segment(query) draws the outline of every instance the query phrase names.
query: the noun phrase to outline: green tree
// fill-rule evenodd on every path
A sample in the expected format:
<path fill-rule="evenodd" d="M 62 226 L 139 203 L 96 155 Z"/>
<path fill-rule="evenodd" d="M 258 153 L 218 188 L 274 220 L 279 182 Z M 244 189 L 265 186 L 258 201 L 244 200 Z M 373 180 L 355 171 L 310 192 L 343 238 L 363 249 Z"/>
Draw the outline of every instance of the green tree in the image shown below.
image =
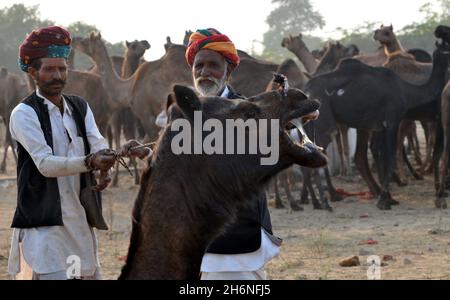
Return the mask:
<path fill-rule="evenodd" d="M 437 1 L 423 4 L 419 9 L 423 16 L 422 20 L 416 21 L 401 28 L 396 28 L 394 23 L 394 29 L 399 40 L 406 49 L 419 48 L 426 50 L 431 53 L 435 47 L 435 42 L 434 31 L 437 26 L 441 24 L 450 24 L 450 0 L 437 0 Z M 352 29 L 346 29 L 338 28 L 342 35 L 341 41 L 345 44 L 354 44 L 358 46 L 362 52 L 372 52 L 380 45 L 373 40 L 374 29 L 377 29 L 380 24 L 376 24 L 371 22 L 365 22 L 364 24 Z"/>
<path fill-rule="evenodd" d="M 36 28 L 53 25 L 53 22 L 49 20 L 41 20 L 39 10 L 39 5 L 27 7 L 22 4 L 15 4 L 9 7 L 6 7 L 0 10 L 0 65 L 4 65 L 10 70 L 14 72 L 20 71 L 17 62 L 18 49 L 27 34 Z"/>
<path fill-rule="evenodd" d="M 319 12 L 315 11 L 309 0 L 272 0 L 272 3 L 276 5 L 276 7 L 267 18 L 266 21 L 269 26 L 269 30 L 263 35 L 263 43 L 264 49 L 262 55 L 265 59 L 271 60 L 276 62 L 280 62 L 288 56 L 288 52 L 281 47 L 281 43 L 282 39 L 290 34 L 296 34 L 311 31 L 318 28 L 323 28 L 325 22 L 322 16 Z M 319 44 L 321 43 L 320 39 L 314 38 L 307 38 L 304 42 L 313 42 Z M 318 46 L 316 45 L 307 44 L 310 47 L 316 48 Z"/>

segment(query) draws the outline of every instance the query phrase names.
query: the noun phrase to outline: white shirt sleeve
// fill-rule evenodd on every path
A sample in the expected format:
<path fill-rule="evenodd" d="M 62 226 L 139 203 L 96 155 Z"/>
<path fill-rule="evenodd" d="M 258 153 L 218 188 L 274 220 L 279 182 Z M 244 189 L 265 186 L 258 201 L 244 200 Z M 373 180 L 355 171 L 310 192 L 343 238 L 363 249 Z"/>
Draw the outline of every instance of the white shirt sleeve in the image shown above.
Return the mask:
<path fill-rule="evenodd" d="M 90 145 L 90 152 L 93 153 L 97 152 L 101 150 L 109 148 L 105 138 L 100 133 L 96 124 L 94 116 L 92 111 L 88 104 L 85 120 L 85 124 L 88 141 Z"/>
<path fill-rule="evenodd" d="M 162 110 L 157 117 L 156 121 L 155 122 L 156 125 L 163 128 L 167 125 L 168 117 L 166 111 L 167 110 Z"/>
<path fill-rule="evenodd" d="M 25 104 L 19 104 L 12 112 L 9 125 L 12 138 L 22 145 L 32 158 L 37 168 L 42 175 L 46 177 L 50 177 L 71 176 L 88 171 L 84 163 L 85 157 L 62 157 L 53 155 L 52 149 L 48 146 L 43 133 L 41 127 L 37 114 L 33 109 Z"/>

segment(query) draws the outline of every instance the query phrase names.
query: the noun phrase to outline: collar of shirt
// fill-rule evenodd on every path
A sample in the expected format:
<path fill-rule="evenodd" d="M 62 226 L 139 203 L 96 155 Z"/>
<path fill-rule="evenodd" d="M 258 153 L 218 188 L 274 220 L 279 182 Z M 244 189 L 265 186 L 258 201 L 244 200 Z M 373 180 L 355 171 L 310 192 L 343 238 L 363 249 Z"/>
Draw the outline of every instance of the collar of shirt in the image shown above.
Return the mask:
<path fill-rule="evenodd" d="M 40 93 L 39 89 L 36 90 L 36 95 L 41 98 L 44 99 L 44 104 L 46 104 L 48 108 L 49 111 L 54 110 L 52 109 L 59 108 L 56 105 Z M 63 96 L 62 98 L 63 100 L 64 112 L 71 116 L 72 115 L 72 111 L 70 107 L 67 104 L 67 103 Z"/>
<path fill-rule="evenodd" d="M 225 87 L 221 95 L 220 96 L 220 97 L 227 98 L 229 94 L 230 91 L 229 90 L 228 86 L 225 86 Z"/>

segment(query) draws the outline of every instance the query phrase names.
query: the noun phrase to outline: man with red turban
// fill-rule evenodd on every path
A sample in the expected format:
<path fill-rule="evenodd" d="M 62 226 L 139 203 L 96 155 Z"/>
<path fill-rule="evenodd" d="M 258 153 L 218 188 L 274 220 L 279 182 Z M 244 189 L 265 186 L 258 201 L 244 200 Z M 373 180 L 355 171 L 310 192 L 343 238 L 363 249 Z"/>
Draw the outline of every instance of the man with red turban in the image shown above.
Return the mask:
<path fill-rule="evenodd" d="M 36 279 L 100 278 L 100 268 L 96 235 L 93 228 L 104 230 L 108 228 L 103 218 L 100 192 L 109 184 L 108 170 L 115 164 L 115 156 L 108 150 L 106 141 L 99 132 L 92 112 L 87 102 L 78 96 L 62 94 L 68 75 L 67 59 L 71 50 L 71 38 L 68 31 L 58 26 L 52 26 L 35 30 L 26 37 L 19 50 L 19 64 L 22 70 L 30 75 L 36 83 L 37 89 L 14 108 L 11 115 L 9 127 L 13 139 L 17 141 L 18 164 L 17 169 L 18 192 L 17 207 L 12 224 L 14 228 L 9 261 L 9 273 L 17 278 Z M 100 178 L 97 186 L 93 173 L 94 169 L 100 171 Z"/>
<path fill-rule="evenodd" d="M 270 216 L 265 195 L 263 194 L 252 202 L 254 206 L 244 207 L 238 211 L 235 223 L 230 226 L 224 234 L 216 239 L 209 247 L 203 258 L 201 268 L 202 273 L 201 280 L 245 280 L 266 279 L 264 268 L 265 264 L 279 253 L 279 247 L 281 240 L 273 236 Z M 214 29 L 210 28 L 195 31 L 190 37 L 186 53 L 187 64 L 192 68 L 193 80 L 197 91 L 203 96 L 218 96 L 230 99 L 243 99 L 243 97 L 234 91 L 228 82 L 232 72 L 240 63 L 240 59 L 233 43 L 227 36 Z M 158 117 L 157 124 L 163 127 L 166 121 L 163 111 Z"/>

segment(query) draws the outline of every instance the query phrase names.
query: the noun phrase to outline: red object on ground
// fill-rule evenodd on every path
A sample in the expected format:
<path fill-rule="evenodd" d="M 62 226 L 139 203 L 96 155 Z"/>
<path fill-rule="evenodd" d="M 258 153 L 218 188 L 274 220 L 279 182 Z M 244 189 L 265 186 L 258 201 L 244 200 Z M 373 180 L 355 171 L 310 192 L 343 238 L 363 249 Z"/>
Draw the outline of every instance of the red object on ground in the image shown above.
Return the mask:
<path fill-rule="evenodd" d="M 336 189 L 336 191 L 344 197 L 348 197 L 355 196 L 359 197 L 361 199 L 365 200 L 369 200 L 374 198 L 374 195 L 370 192 L 364 192 L 354 193 L 350 193 L 340 188 Z"/>
<path fill-rule="evenodd" d="M 117 256 L 117 258 L 119 261 L 126 262 L 127 257 L 125 256 Z"/>
<path fill-rule="evenodd" d="M 366 240 L 360 241 L 358 245 L 374 245 L 378 244 L 378 241 L 376 241 L 372 239 L 370 239 Z"/>

